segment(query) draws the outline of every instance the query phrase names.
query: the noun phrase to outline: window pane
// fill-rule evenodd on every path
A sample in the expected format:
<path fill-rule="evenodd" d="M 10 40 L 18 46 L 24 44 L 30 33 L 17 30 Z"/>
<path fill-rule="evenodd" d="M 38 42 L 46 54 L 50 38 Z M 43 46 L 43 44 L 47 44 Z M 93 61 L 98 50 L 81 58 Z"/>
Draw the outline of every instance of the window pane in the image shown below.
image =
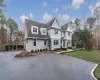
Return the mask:
<path fill-rule="evenodd" d="M 54 45 L 59 45 L 59 40 L 54 40 Z"/>
<path fill-rule="evenodd" d="M 46 45 L 46 39 L 44 42 L 44 45 Z"/>
<path fill-rule="evenodd" d="M 34 39 L 33 45 L 36 46 L 36 39 Z"/>
<path fill-rule="evenodd" d="M 33 32 L 37 32 L 37 28 L 33 27 Z"/>

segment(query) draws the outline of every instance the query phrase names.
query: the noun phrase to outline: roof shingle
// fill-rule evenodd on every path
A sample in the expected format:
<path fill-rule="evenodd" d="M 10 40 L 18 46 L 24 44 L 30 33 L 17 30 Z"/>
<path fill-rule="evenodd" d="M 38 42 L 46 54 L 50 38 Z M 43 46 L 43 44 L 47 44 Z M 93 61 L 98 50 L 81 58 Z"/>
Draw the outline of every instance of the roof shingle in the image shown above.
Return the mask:
<path fill-rule="evenodd" d="M 45 38 L 49 38 L 49 37 L 48 33 L 47 35 L 42 35 L 40 31 L 40 28 L 47 28 L 47 26 L 45 24 L 34 21 L 26 19 L 25 22 L 25 26 L 27 30 L 28 37 L 37 38 L 43 38 L 41 39 Z M 38 28 L 38 34 L 32 34 L 31 31 L 31 26 L 37 26 Z"/>

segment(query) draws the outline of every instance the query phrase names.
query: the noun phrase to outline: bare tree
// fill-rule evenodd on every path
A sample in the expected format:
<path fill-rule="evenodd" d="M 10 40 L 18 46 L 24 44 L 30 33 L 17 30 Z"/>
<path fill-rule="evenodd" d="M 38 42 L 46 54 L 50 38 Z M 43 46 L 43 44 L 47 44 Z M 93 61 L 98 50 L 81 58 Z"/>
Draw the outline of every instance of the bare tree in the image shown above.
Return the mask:
<path fill-rule="evenodd" d="M 10 31 L 10 45 L 12 42 L 12 37 L 15 32 L 18 31 L 18 26 L 16 22 L 11 18 L 10 17 L 7 21 L 7 26 L 9 27 Z"/>
<path fill-rule="evenodd" d="M 96 49 L 99 49 L 100 47 L 100 23 L 99 25 L 100 21 L 99 23 L 100 19 L 100 7 L 99 5 L 96 9 L 95 7 L 94 13 L 96 17 L 97 22 L 96 26 L 97 24 L 97 26 L 94 32 L 94 36 L 96 40 Z"/>
<path fill-rule="evenodd" d="M 100 6 L 98 7 L 94 10 L 94 14 L 96 17 L 97 23 L 97 27 L 99 27 L 99 23 L 100 15 Z"/>
<path fill-rule="evenodd" d="M 0 0 L 0 9 L 1 11 L 7 6 L 4 4 L 4 0 Z"/>
<path fill-rule="evenodd" d="M 76 30 L 80 29 L 80 24 L 81 20 L 77 18 L 76 18 L 75 22 L 76 26 Z"/>
<path fill-rule="evenodd" d="M 94 28 L 93 27 L 93 25 L 96 20 L 96 18 L 91 17 L 87 19 L 87 23 L 88 23 L 90 29 Z"/>
<path fill-rule="evenodd" d="M 0 49 L 3 50 L 4 50 L 5 40 L 6 42 L 6 35 L 7 31 L 5 30 L 4 25 L 6 23 L 6 19 L 3 12 L 0 10 Z"/>

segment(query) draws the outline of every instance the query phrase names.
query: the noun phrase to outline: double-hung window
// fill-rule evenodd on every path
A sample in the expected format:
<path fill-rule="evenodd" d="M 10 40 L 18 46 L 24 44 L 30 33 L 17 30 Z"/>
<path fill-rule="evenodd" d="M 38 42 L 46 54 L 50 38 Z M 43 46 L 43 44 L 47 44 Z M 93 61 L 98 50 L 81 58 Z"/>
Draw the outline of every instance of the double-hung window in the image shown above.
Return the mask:
<path fill-rule="evenodd" d="M 44 45 L 46 45 L 46 40 L 44 40 Z"/>
<path fill-rule="evenodd" d="M 59 45 L 59 41 L 58 40 L 54 40 L 54 45 Z"/>
<path fill-rule="evenodd" d="M 38 27 L 34 26 L 32 26 L 31 30 L 32 34 L 38 34 Z"/>
<path fill-rule="evenodd" d="M 33 44 L 33 46 L 36 46 L 36 39 L 34 39 Z"/>

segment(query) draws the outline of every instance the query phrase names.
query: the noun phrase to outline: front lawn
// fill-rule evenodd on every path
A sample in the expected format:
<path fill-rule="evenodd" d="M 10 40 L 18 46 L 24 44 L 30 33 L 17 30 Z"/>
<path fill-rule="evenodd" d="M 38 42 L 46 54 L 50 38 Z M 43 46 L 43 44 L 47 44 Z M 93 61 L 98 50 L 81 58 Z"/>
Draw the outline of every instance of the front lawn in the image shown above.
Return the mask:
<path fill-rule="evenodd" d="M 69 53 L 65 53 L 65 55 L 66 55 L 78 58 L 90 61 L 94 62 L 99 64 L 97 68 L 95 69 L 94 74 L 97 79 L 100 80 L 100 51 L 92 50 L 94 51 L 81 50 L 80 51 L 76 51 Z"/>

